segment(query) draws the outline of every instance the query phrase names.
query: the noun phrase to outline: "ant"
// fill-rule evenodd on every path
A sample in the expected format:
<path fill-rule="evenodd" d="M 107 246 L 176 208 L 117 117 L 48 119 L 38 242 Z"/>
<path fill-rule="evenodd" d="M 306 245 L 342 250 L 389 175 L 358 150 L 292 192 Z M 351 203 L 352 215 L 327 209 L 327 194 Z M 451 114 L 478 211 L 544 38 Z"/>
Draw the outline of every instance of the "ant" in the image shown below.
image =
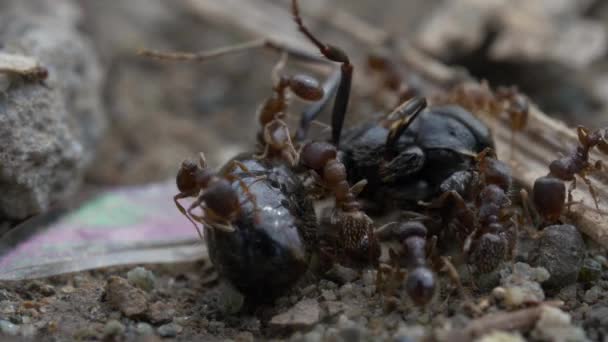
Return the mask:
<path fill-rule="evenodd" d="M 509 197 L 512 181 L 511 170 L 506 164 L 497 159 L 494 150 L 487 148 L 476 157 L 477 163 L 476 169 L 471 177 L 462 179 L 466 184 L 453 184 L 454 189 L 445 192 L 433 202 L 424 205 L 431 209 L 439 209 L 442 221 L 449 222 L 458 238 L 462 243 L 464 253 L 469 264 L 473 264 L 480 273 L 487 273 L 495 269 L 508 253 L 513 255 L 516 241 L 517 223 L 514 219 L 511 210 L 511 201 Z"/>
<path fill-rule="evenodd" d="M 572 193 L 577 184 L 576 180 L 576 176 L 580 177 L 588 187 L 596 208 L 599 212 L 599 206 L 596 192 L 587 176 L 590 173 L 602 169 L 602 163 L 600 159 L 594 163 L 589 161 L 589 152 L 596 147 L 601 152 L 608 155 L 608 135 L 606 130 L 597 130 L 593 132 L 582 126 L 577 126 L 577 132 L 579 144 L 576 149 L 569 154 L 561 158 L 552 161 L 549 166 L 549 173 L 545 176 L 539 177 L 535 182 L 533 188 L 533 200 L 535 207 L 542 217 L 544 221 L 543 226 L 558 222 L 564 209 L 564 203 L 566 200 L 566 189 L 565 182 L 572 182 L 567 192 L 567 200 L 566 205 L 569 211 L 570 207 L 573 203 Z"/>
<path fill-rule="evenodd" d="M 184 160 L 181 165 L 176 177 L 176 184 L 179 191 L 173 198 L 178 209 L 195 227 L 200 238 L 203 239 L 203 235 L 194 221 L 228 232 L 232 232 L 235 230 L 231 223 L 239 214 L 243 203 L 239 201 L 239 196 L 235 189 L 231 186 L 231 182 L 238 180 L 249 201 L 257 208 L 256 198 L 251 194 L 248 186 L 240 179 L 229 173 L 238 168 L 249 174 L 249 169 L 241 162 L 233 160 L 228 168 L 228 172 L 224 172 L 223 177 L 208 168 L 204 154 L 200 152 L 198 164 L 192 160 Z M 186 210 L 177 200 L 188 197 L 197 197 Z M 202 208 L 204 215 L 198 215 L 192 212 L 197 207 Z"/>

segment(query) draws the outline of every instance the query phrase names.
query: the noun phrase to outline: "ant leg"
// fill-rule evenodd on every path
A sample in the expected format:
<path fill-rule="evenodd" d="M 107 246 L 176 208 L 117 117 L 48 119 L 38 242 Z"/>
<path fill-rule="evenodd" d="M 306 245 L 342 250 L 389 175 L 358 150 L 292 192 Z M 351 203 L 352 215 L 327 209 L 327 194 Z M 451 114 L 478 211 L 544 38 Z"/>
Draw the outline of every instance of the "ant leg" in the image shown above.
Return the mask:
<path fill-rule="evenodd" d="M 528 193 L 524 188 L 520 192 L 520 196 L 522 204 L 524 215 L 524 220 L 523 225 L 524 229 L 530 236 L 534 238 L 538 236 L 538 232 L 531 228 L 526 224 L 528 220 L 532 226 L 536 227 L 537 225 L 533 216 L 532 217 L 532 212 L 530 206 L 530 201 Z"/>
<path fill-rule="evenodd" d="M 264 39 L 259 39 L 236 44 L 206 51 L 193 53 L 185 52 L 165 52 L 147 49 L 139 49 L 137 53 L 142 56 L 167 61 L 183 61 L 202 62 L 214 58 L 234 53 L 260 48 L 266 48 L 289 54 L 291 56 L 304 61 L 325 63 L 325 60 L 313 54 L 297 49 L 291 47 L 270 39 L 266 38 Z"/>
<path fill-rule="evenodd" d="M 589 191 L 592 197 L 597 210 L 600 211 L 596 192 L 590 181 L 586 176 L 587 175 L 582 175 L 579 177 L 581 177 L 589 189 Z"/>
<path fill-rule="evenodd" d="M 188 214 L 185 208 L 180 204 L 178 200 L 184 198 L 196 196 L 198 194 L 195 192 L 187 192 L 185 193 L 180 193 L 174 196 L 174 201 L 179 211 L 192 223 L 202 239 L 202 235 L 201 235 L 198 227 L 196 224 Z"/>
<path fill-rule="evenodd" d="M 341 77 L 334 103 L 334 107 L 332 113 L 332 142 L 337 148 L 339 145 L 341 132 L 346 114 L 351 88 L 353 68 L 347 55 L 344 51 L 337 47 L 323 43 L 314 36 L 304 24 L 300 15 L 297 0 L 292 0 L 292 10 L 294 19 L 300 32 L 306 36 L 319 50 L 323 56 L 332 61 L 341 63 Z"/>
<path fill-rule="evenodd" d="M 256 159 L 261 160 L 266 159 L 269 153 L 270 145 L 268 144 L 266 144 L 264 148 L 264 150 L 262 154 L 255 154 L 252 156 Z"/>
<path fill-rule="evenodd" d="M 320 101 L 316 102 L 308 108 L 301 114 L 299 126 L 295 135 L 295 139 L 297 142 L 301 142 L 307 137 L 310 126 L 316 119 L 326 106 L 337 90 L 340 79 L 340 72 L 338 71 L 331 74 L 330 76 L 323 85 L 324 96 Z"/>
<path fill-rule="evenodd" d="M 567 210 L 570 214 L 571 210 L 571 204 L 574 203 L 572 194 L 573 190 L 575 190 L 577 185 L 577 181 L 576 177 L 573 177 L 573 179 L 569 187 L 568 192 L 567 199 L 568 197 L 567 206 Z"/>
<path fill-rule="evenodd" d="M 204 225 L 205 221 L 204 216 L 197 215 L 192 212 L 195 208 L 200 206 L 204 211 L 204 207 L 202 206 L 203 202 L 203 194 L 201 194 L 195 201 L 191 203 L 191 204 L 187 210 L 187 216 L 194 225 L 199 236 L 202 241 L 204 239 L 203 236 L 198 226 L 194 223 L 193 219 Z"/>

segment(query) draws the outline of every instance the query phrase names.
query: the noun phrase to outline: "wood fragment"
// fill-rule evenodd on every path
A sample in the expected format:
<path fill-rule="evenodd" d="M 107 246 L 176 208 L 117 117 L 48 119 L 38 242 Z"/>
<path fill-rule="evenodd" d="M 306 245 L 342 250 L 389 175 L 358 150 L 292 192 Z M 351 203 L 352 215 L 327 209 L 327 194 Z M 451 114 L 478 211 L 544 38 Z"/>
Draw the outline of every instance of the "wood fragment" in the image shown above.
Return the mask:
<path fill-rule="evenodd" d="M 47 69 L 41 65 L 39 61 L 32 57 L 16 54 L 11 54 L 3 52 L 0 52 L 0 74 L 13 75 L 20 76 L 29 80 L 44 80 L 48 75 Z"/>
<path fill-rule="evenodd" d="M 255 37 L 269 37 L 276 41 L 308 54 L 316 50 L 302 38 L 291 21 L 292 17 L 287 7 L 283 7 L 273 2 L 261 0 L 224 0 L 220 2 L 213 0 L 185 0 L 193 12 L 209 20 L 240 29 L 244 32 Z M 517 135 L 514 158 L 514 176 L 519 183 L 531 189 L 536 178 L 548 174 L 548 164 L 562 153 L 576 147 L 578 143 L 575 129 L 547 116 L 535 106 L 531 106 L 528 125 L 521 134 Z M 448 67 L 412 46 L 405 38 L 393 37 L 403 62 L 413 71 L 428 79 L 436 87 L 430 91 L 446 91 L 455 84 L 471 78 L 460 70 Z M 592 197 L 582 184 L 575 192 L 575 200 L 582 200 L 583 204 L 574 206 L 569 218 L 580 230 L 602 245 L 608 247 L 608 219 L 594 209 Z M 342 13 L 342 19 L 331 17 L 331 13 L 326 15 L 323 19 L 356 40 L 369 46 L 369 51 L 379 48 L 378 44 L 384 40 L 373 41 L 386 35 L 381 29 L 373 28 L 354 16 Z M 506 118 L 485 117 L 481 117 L 493 130 L 496 142 L 498 155 L 504 158 L 509 155 L 511 136 L 510 126 Z M 598 194 L 600 206 L 604 211 L 608 206 L 608 173 L 594 173 L 589 177 Z M 606 159 L 594 151 L 591 155 L 591 160 Z M 350 30 L 348 24 L 357 27 L 355 31 Z M 307 9 L 303 7 L 302 12 L 308 15 Z M 358 91 L 358 85 L 356 81 L 354 91 Z"/>

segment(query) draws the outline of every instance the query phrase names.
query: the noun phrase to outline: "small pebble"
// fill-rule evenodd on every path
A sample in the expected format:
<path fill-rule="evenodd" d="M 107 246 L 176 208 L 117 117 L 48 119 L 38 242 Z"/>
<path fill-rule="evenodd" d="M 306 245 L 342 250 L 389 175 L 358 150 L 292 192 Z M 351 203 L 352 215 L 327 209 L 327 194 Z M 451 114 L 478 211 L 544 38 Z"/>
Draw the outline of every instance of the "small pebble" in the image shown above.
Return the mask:
<path fill-rule="evenodd" d="M 594 304 L 595 303 L 601 298 L 603 290 L 598 286 L 594 286 L 590 288 L 590 289 L 586 291 L 583 299 L 586 303 L 590 304 Z"/>
<path fill-rule="evenodd" d="M 321 292 L 321 296 L 324 300 L 329 301 L 334 301 L 338 298 L 333 290 L 322 290 Z"/>
<path fill-rule="evenodd" d="M 125 331 L 125 327 L 123 324 L 116 320 L 109 320 L 105 325 L 103 329 L 103 334 L 104 338 L 108 339 L 108 338 L 122 335 Z"/>
<path fill-rule="evenodd" d="M 549 306 L 543 306 L 542 312 L 531 335 L 535 339 L 546 341 L 588 341 L 588 340 L 583 329 L 572 324 L 572 319 L 570 315 L 557 308 Z"/>
<path fill-rule="evenodd" d="M 140 335 L 153 335 L 154 333 L 154 329 L 150 324 L 142 322 L 136 324 L 136 332 Z"/>
<path fill-rule="evenodd" d="M 127 272 L 127 278 L 130 283 L 148 292 L 154 289 L 156 281 L 156 278 L 153 272 L 150 271 L 143 267 L 136 267 Z"/>
<path fill-rule="evenodd" d="M 578 279 L 580 282 L 587 283 L 593 282 L 600 278 L 602 270 L 602 265 L 596 259 L 592 258 L 586 258 L 583 262 L 581 269 L 579 273 L 579 277 Z"/>
<path fill-rule="evenodd" d="M 353 285 L 350 283 L 348 283 L 340 287 L 339 292 L 341 298 L 346 298 L 352 296 L 354 292 Z"/>
<path fill-rule="evenodd" d="M 359 273 L 355 270 L 350 268 L 344 267 L 338 264 L 334 264 L 332 268 L 325 274 L 325 277 L 340 284 L 349 283 L 355 281 L 359 277 Z"/>
<path fill-rule="evenodd" d="M 161 326 L 157 329 L 158 333 L 161 337 L 174 337 L 181 333 L 183 329 L 181 326 L 175 323 L 170 323 Z"/>
<path fill-rule="evenodd" d="M 375 285 L 376 283 L 377 272 L 373 270 L 366 270 L 368 271 L 364 271 L 362 275 L 362 281 L 363 285 L 368 286 Z"/>
<path fill-rule="evenodd" d="M 116 276 L 111 276 L 108 280 L 105 289 L 105 296 L 110 306 L 121 311 L 126 316 L 131 318 L 140 316 L 144 314 L 148 308 L 148 300 L 145 292 L 142 290 L 130 284 L 126 279 Z"/>
<path fill-rule="evenodd" d="M 0 332 L 1 332 L 7 335 L 14 336 L 18 334 L 19 330 L 19 326 L 12 323 L 8 321 L 2 320 L 0 320 Z"/>

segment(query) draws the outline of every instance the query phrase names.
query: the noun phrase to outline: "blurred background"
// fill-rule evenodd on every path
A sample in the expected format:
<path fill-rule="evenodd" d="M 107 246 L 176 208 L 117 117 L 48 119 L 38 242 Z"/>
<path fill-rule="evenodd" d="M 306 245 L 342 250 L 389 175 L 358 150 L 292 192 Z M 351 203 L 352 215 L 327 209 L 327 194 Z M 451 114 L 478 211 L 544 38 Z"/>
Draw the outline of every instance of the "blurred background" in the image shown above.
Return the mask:
<path fill-rule="evenodd" d="M 158 0 L 100 1 L 89 0 L 2 0 L 0 4 L 0 46 L 3 52 L 35 57 L 50 72 L 46 85 L 11 82 L 0 98 L 0 221 L 5 227 L 55 206 L 75 205 L 88 194 L 107 187 L 167 180 L 173 177 L 181 161 L 203 150 L 211 165 L 217 167 L 238 152 L 252 149 L 257 129 L 256 108 L 271 91 L 270 70 L 279 57 L 274 51 L 255 50 L 198 63 L 161 62 L 136 55 L 138 47 L 165 50 L 200 51 L 238 43 L 260 37 L 263 32 L 294 31 L 286 0 L 225 1 L 203 0 L 162 1 Z M 350 1 L 301 0 L 305 20 L 324 39 L 344 48 L 355 62 L 356 78 L 371 77 L 364 61 L 373 48 L 344 31 L 364 23 L 371 33 L 405 41 L 450 65 L 457 65 L 479 79 L 487 79 L 492 86 L 517 85 L 547 113 L 569 123 L 598 127 L 607 125 L 608 65 L 606 55 L 608 5 L 605 1 L 582 0 L 461 0 L 457 1 L 421 0 Z M 374 111 L 373 106 L 356 101 L 364 92 L 356 89 L 348 119 L 355 120 Z M 296 102 L 291 119 L 295 123 L 302 106 Z M 323 79 L 327 74 L 304 70 Z M 289 63 L 290 68 L 302 66 L 296 63 Z"/>

